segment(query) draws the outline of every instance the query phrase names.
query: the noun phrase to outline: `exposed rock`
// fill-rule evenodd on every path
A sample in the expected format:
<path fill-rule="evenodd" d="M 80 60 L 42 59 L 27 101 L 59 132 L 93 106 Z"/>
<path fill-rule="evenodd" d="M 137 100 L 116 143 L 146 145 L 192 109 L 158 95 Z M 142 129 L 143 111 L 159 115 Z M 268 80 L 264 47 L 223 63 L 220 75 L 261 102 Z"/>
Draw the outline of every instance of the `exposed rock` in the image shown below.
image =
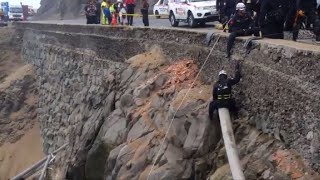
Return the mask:
<path fill-rule="evenodd" d="M 231 180 L 233 179 L 231 173 L 229 165 L 227 165 L 229 164 L 225 165 L 216 170 L 214 174 L 211 177 L 210 175 L 210 180 Z"/>
<path fill-rule="evenodd" d="M 211 170 L 211 179 L 227 179 L 231 177 L 222 143 L 218 143 L 220 135 L 217 121 L 211 122 L 207 118 L 208 102 L 212 95 L 212 86 L 208 85 L 214 81 L 217 73 L 223 67 L 232 74 L 233 64 L 221 57 L 221 49 L 225 42 L 225 37 L 221 38 L 213 52 L 210 62 L 206 64 L 201 72 L 201 78 L 195 79 L 198 72 L 198 65 L 202 65 L 210 49 L 201 45 L 204 36 L 200 33 L 174 31 L 165 33 L 160 30 L 120 28 L 116 31 L 108 27 L 39 25 L 30 23 L 23 37 L 23 55 L 26 60 L 34 65 L 38 79 L 41 108 L 38 115 L 42 128 L 45 152 L 49 153 L 65 141 L 70 144 L 70 149 L 58 159 L 52 173 L 68 174 L 73 179 L 81 179 L 84 171 L 93 171 L 89 167 L 100 151 L 100 141 L 117 149 L 104 151 L 99 162 L 105 169 L 103 178 L 112 179 L 146 179 L 154 162 L 155 166 L 150 174 L 150 179 L 192 179 L 199 177 L 207 179 Z M 305 159 L 316 169 L 320 163 L 316 162 L 318 155 L 319 133 L 315 132 L 319 114 L 318 72 L 319 54 L 308 51 L 271 44 L 264 40 L 248 55 L 243 63 L 244 77 L 239 86 L 235 87 L 234 96 L 239 104 L 247 113 L 251 121 L 264 133 L 259 133 L 246 124 L 248 117 L 233 123 L 240 156 L 247 177 L 259 179 L 270 168 L 270 179 L 278 177 L 306 177 L 299 171 L 292 167 L 287 171 L 282 165 L 290 155 L 283 157 L 276 151 L 284 148 L 283 141 L 289 149 L 295 149 L 304 156 L 295 160 Z M 13 98 L 7 98 L 2 109 L 7 115 L 13 107 L 18 108 L 20 101 Z M 310 167 L 297 163 L 299 169 L 306 169 L 312 174 Z M 159 37 L 178 39 L 178 43 L 163 40 Z M 156 48 L 146 52 L 156 42 L 164 49 Z M 276 141 L 266 133 L 273 134 L 282 142 Z M 241 54 L 240 48 L 236 45 L 234 50 Z M 124 43 L 131 47 L 123 51 Z M 103 169 L 99 167 L 97 175 L 101 175 Z M 17 25 L 20 31 L 26 27 Z M 167 65 L 167 57 L 173 63 Z M 313 138 L 307 133 L 313 130 Z M 288 59 L 293 53 L 298 56 Z M 112 43 L 103 43 L 112 39 Z M 143 53 L 136 56 L 137 51 Z M 311 141 L 305 141 L 307 136 Z M 181 60 L 186 58 L 195 60 Z"/>
<path fill-rule="evenodd" d="M 106 163 L 108 159 L 110 152 L 114 147 L 109 145 L 109 144 L 102 142 L 98 143 L 95 143 L 95 144 L 90 150 L 86 161 L 85 168 L 86 179 L 103 179 L 105 171 Z"/>
<path fill-rule="evenodd" d="M 145 123 L 145 122 L 141 117 L 138 122 L 136 122 L 129 132 L 128 134 L 127 141 L 130 142 L 139 138 L 147 134 L 148 133 L 152 132 L 155 129 Z"/>
<path fill-rule="evenodd" d="M 123 108 L 132 106 L 134 102 L 133 97 L 133 96 L 129 94 L 126 94 L 122 95 L 120 100 L 121 106 L 122 108 L 123 106 Z"/>

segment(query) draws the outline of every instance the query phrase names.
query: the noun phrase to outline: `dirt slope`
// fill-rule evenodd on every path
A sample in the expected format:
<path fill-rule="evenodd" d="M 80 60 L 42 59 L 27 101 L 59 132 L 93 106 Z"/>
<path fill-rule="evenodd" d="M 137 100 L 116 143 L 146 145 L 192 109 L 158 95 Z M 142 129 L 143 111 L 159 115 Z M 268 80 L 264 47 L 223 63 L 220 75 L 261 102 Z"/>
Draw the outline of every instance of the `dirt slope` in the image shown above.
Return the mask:
<path fill-rule="evenodd" d="M 42 144 L 40 137 L 40 133 L 38 123 L 32 129 L 28 130 L 25 134 L 20 140 L 13 144 L 9 143 L 4 144 L 0 149 L 0 179 L 6 179 L 11 178 L 21 172 L 25 169 L 38 161 L 44 157 L 41 146 Z"/>
<path fill-rule="evenodd" d="M 0 28 L 0 179 L 7 179 L 12 177 L 25 169 L 42 158 L 44 156 L 42 152 L 42 140 L 40 134 L 40 130 L 36 116 L 37 98 L 37 91 L 35 87 L 35 81 L 31 65 L 25 65 L 21 59 L 20 51 L 20 47 L 11 42 L 11 38 L 14 34 L 14 28 Z"/>

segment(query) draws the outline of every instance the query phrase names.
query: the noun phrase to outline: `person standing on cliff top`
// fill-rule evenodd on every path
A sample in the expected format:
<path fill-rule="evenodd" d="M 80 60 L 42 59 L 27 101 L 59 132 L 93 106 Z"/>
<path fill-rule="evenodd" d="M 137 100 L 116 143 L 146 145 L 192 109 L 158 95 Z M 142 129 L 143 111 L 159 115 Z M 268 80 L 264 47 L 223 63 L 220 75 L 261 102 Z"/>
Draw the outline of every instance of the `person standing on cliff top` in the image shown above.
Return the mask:
<path fill-rule="evenodd" d="M 142 4 L 141 13 L 143 17 L 142 18 L 144 26 L 149 26 L 148 14 L 149 4 L 147 1 L 148 0 L 142 0 Z"/>
<path fill-rule="evenodd" d="M 101 20 L 100 20 L 102 25 L 106 25 L 107 23 L 107 19 L 105 15 L 105 11 L 104 13 L 105 7 L 106 9 L 108 5 L 107 4 L 107 0 L 103 0 L 103 2 L 101 4 Z"/>
<path fill-rule="evenodd" d="M 241 80 L 240 65 L 238 61 L 235 68 L 235 74 L 234 78 L 228 78 L 226 71 L 222 70 L 219 73 L 219 77 L 218 81 L 214 84 L 213 89 L 213 99 L 211 103 L 210 101 L 209 108 L 209 118 L 212 122 L 214 118 L 214 111 L 219 109 L 220 108 L 228 108 L 234 115 L 237 119 L 238 112 L 238 108 L 236 106 L 235 100 L 232 96 L 232 86 L 240 82 L 240 78 Z"/>
<path fill-rule="evenodd" d="M 100 24 L 101 18 L 101 2 L 100 4 L 99 0 L 95 2 L 97 10 L 96 21 L 95 23 L 98 24 Z"/>
<path fill-rule="evenodd" d="M 122 25 L 124 25 L 124 21 L 126 18 L 126 10 L 125 8 L 122 0 L 117 0 L 116 6 L 115 6 L 118 19 L 118 23 Z"/>
<path fill-rule="evenodd" d="M 89 0 L 86 6 L 85 7 L 85 11 L 87 20 L 87 24 L 96 24 L 96 22 L 97 10 L 96 5 L 93 0 Z"/>
<path fill-rule="evenodd" d="M 127 16 L 128 25 L 131 26 L 133 25 L 133 17 L 135 5 L 135 0 L 125 0 L 125 5 L 127 10 L 127 14 L 130 14 L 128 15 Z"/>

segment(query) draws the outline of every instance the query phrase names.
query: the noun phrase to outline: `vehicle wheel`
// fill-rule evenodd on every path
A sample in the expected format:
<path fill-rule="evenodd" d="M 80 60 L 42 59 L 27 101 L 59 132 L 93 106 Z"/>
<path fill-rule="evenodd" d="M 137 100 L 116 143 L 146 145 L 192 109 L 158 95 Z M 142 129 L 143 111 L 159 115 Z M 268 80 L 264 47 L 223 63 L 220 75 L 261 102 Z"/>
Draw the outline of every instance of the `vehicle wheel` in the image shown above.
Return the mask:
<path fill-rule="evenodd" d="M 207 22 L 202 21 L 204 22 L 200 22 L 199 24 L 201 27 L 205 27 L 206 23 Z"/>
<path fill-rule="evenodd" d="M 160 16 L 158 11 L 156 11 L 155 14 L 157 19 L 160 19 Z"/>
<path fill-rule="evenodd" d="M 170 15 L 169 19 L 170 19 L 171 26 L 173 27 L 177 27 L 179 23 L 175 18 L 174 14 L 171 12 Z"/>
<path fill-rule="evenodd" d="M 188 23 L 189 27 L 193 28 L 196 27 L 197 24 L 192 13 L 190 12 L 189 11 L 188 18 Z"/>

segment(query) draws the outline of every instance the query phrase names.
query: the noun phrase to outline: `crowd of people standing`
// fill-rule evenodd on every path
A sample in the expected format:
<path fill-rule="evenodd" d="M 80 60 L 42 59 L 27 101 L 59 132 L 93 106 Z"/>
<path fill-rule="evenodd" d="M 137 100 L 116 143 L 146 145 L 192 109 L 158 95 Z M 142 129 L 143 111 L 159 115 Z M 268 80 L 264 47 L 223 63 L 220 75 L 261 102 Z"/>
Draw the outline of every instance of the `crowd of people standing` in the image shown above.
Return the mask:
<path fill-rule="evenodd" d="M 227 49 L 227 57 L 230 57 L 232 48 L 234 41 L 237 36 L 246 36 L 251 35 L 260 36 L 260 32 L 262 37 L 277 39 L 284 39 L 284 31 L 292 31 L 292 40 L 296 41 L 297 40 L 300 28 L 305 27 L 305 29 L 313 31 L 313 32 L 316 37 L 316 41 L 320 41 L 320 13 L 317 4 L 317 0 L 240 0 L 219 0 L 218 5 L 221 14 L 224 18 L 224 26 L 228 27 L 230 33 Z"/>
<path fill-rule="evenodd" d="M 317 6 L 317 0 L 218 0 L 218 6 L 222 15 L 226 17 L 224 21 L 229 21 L 231 17 L 236 15 L 236 4 L 240 3 L 244 4 L 246 8 L 246 12 L 249 13 L 253 21 L 250 27 L 259 27 L 262 33 L 263 37 L 282 39 L 284 31 L 293 31 L 293 40 L 297 39 L 299 29 L 305 24 L 306 28 L 313 31 L 317 38 L 317 41 L 320 41 L 320 23 L 319 18 L 320 14 L 319 10 L 320 10 Z"/>
<path fill-rule="evenodd" d="M 125 2 L 122 1 L 124 0 L 118 0 L 115 3 L 110 0 L 104 0 L 101 2 L 94 0 L 88 0 L 84 10 L 85 10 L 87 20 L 87 24 L 92 24 L 113 25 L 117 24 L 124 25 L 128 25 L 132 26 L 133 24 L 133 18 L 135 14 L 135 9 L 136 5 L 135 0 L 125 0 Z M 143 22 L 145 26 L 149 26 L 148 13 L 149 5 L 147 1 L 148 0 L 143 0 L 141 11 L 141 13 L 143 17 Z M 126 22 L 124 21 L 127 20 Z"/>

